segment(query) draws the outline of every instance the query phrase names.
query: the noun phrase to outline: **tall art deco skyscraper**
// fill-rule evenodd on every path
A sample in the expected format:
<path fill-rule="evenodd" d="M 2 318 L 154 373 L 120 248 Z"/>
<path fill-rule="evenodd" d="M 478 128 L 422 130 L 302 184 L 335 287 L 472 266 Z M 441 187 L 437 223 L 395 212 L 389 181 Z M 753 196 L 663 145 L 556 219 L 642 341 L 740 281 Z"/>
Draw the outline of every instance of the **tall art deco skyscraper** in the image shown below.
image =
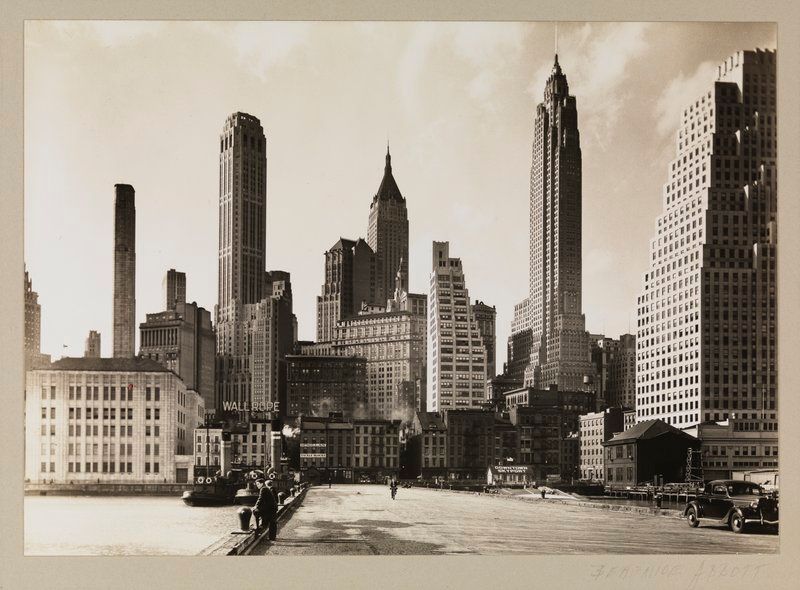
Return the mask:
<path fill-rule="evenodd" d="M 408 276 L 408 251 L 409 229 L 406 200 L 402 195 L 392 173 L 391 156 L 387 145 L 386 162 L 384 176 L 377 192 L 374 196 L 370 208 L 367 242 L 375 254 L 377 279 L 374 300 L 382 304 L 392 297 L 394 291 L 396 274 L 399 270 L 403 276 Z"/>
<path fill-rule="evenodd" d="M 567 80 L 556 58 L 545 88 L 544 101 L 537 106 L 530 186 L 530 254 L 528 310 L 532 334 L 531 361 L 525 372 L 525 384 L 540 388 L 555 384 L 562 390 L 583 389 L 584 377 L 592 375 L 589 341 L 582 312 L 581 295 L 582 282 L 581 237 L 582 192 L 581 183 L 581 150 L 575 97 L 570 95 Z"/>
<path fill-rule="evenodd" d="M 776 255 L 777 187 L 776 56 L 774 51 L 740 51 L 724 61 L 709 89 L 684 109 L 676 139 L 676 156 L 669 165 L 668 179 L 662 191 L 663 210 L 656 220 L 654 236 L 650 243 L 650 263 L 638 298 L 636 400 L 637 421 L 659 418 L 680 428 L 734 417 L 745 424 L 743 430 L 777 430 L 777 344 Z"/>
<path fill-rule="evenodd" d="M 115 184 L 115 225 L 114 248 L 114 282 L 113 305 L 113 357 L 135 357 L 135 336 L 136 332 L 135 315 L 135 285 L 136 257 L 135 244 L 136 230 L 135 192 L 132 186 L 125 184 Z"/>
<path fill-rule="evenodd" d="M 220 137 L 219 202 L 218 304 L 216 309 L 217 335 L 217 401 L 251 401 L 250 361 L 247 352 L 247 336 L 243 326 L 246 318 L 242 305 L 256 303 L 261 299 L 265 272 L 266 217 L 266 141 L 263 129 L 258 118 L 238 111 L 228 117 Z"/>

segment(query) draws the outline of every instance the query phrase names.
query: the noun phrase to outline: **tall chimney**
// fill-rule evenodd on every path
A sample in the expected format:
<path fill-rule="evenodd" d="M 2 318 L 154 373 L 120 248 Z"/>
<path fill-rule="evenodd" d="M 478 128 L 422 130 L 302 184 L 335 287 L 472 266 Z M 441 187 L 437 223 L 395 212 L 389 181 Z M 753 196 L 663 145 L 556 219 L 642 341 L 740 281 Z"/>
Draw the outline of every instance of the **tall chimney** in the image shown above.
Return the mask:
<path fill-rule="evenodd" d="M 125 184 L 115 184 L 115 227 L 114 250 L 113 341 L 113 357 L 123 358 L 135 356 L 135 192 L 132 186 Z"/>
<path fill-rule="evenodd" d="M 222 440 L 220 448 L 220 467 L 222 476 L 226 477 L 232 466 L 232 442 L 229 440 Z"/>

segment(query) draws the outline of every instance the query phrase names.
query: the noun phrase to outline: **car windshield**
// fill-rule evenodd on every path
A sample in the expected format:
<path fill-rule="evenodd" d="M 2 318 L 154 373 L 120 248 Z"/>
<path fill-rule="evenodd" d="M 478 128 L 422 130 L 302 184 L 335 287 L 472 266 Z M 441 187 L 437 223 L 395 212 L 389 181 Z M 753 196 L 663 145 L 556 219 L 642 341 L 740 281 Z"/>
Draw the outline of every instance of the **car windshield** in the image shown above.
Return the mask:
<path fill-rule="evenodd" d="M 727 484 L 728 493 L 730 496 L 749 495 L 762 495 L 763 492 L 759 485 L 742 482 L 740 483 L 736 482 Z"/>

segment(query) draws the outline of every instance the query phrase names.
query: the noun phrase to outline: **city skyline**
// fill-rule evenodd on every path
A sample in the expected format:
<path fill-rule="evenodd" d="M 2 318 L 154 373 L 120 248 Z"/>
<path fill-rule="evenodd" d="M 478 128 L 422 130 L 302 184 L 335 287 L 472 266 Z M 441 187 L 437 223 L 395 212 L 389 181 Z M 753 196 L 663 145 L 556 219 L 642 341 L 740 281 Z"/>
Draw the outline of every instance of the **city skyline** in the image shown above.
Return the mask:
<path fill-rule="evenodd" d="M 219 120 L 237 110 L 261 118 L 268 145 L 266 268 L 291 272 L 300 339 L 313 339 L 322 254 L 336 238 L 362 236 L 365 216 L 380 177 L 387 132 L 392 145 L 394 173 L 408 203 L 410 232 L 409 291 L 425 292 L 427 250 L 433 240 L 449 240 L 464 262 L 472 296 L 497 307 L 498 371 L 502 368 L 514 305 L 526 295 L 528 189 L 533 116 L 552 58 L 552 24 L 391 23 L 401 30 L 381 45 L 380 23 L 245 23 L 241 25 L 197 23 L 30 24 L 25 30 L 31 65 L 26 62 L 26 146 L 26 186 L 26 261 L 42 305 L 42 350 L 56 355 L 68 343 L 68 356 L 78 356 L 89 329 L 100 330 L 106 357 L 111 347 L 111 261 L 104 246 L 112 244 L 113 183 L 130 183 L 137 189 L 137 324 L 149 313 L 161 311 L 161 278 L 170 267 L 187 273 L 187 299 L 211 310 L 215 304 L 217 231 L 217 165 L 214 161 Z M 664 168 L 671 157 L 680 110 L 714 78 L 716 63 L 737 48 L 774 47 L 774 28 L 769 25 L 628 24 L 618 25 L 560 24 L 559 56 L 580 105 L 584 168 L 584 220 L 584 280 L 584 309 L 588 331 L 614 336 L 635 330 L 635 299 L 647 264 L 647 244 L 660 207 Z M 150 52 L 162 50 L 167 29 L 186 37 L 210 36 L 242 62 L 258 63 L 265 69 L 242 76 L 242 102 L 220 96 L 198 108 L 172 102 L 169 111 L 137 109 L 128 104 L 131 85 L 111 90 L 110 106 L 131 109 L 132 116 L 108 139 L 100 121 L 94 120 L 84 129 L 83 150 L 76 150 L 61 125 L 83 124 L 97 104 L 80 105 L 78 90 L 52 70 L 71 51 L 87 52 L 97 43 L 110 49 L 110 55 L 132 60 L 144 43 Z M 404 56 L 394 71 L 402 103 L 373 106 L 374 100 L 358 101 L 359 108 L 370 106 L 351 138 L 344 137 L 337 126 L 352 124 L 355 113 L 345 106 L 339 123 L 323 120 L 305 95 L 287 112 L 259 105 L 257 87 L 273 79 L 300 85 L 315 55 L 343 34 L 343 29 L 380 45 L 379 58 Z M 433 50 L 443 45 L 460 59 L 448 83 L 469 88 L 464 104 L 451 104 L 446 117 L 431 96 L 418 96 L 435 66 Z M 682 39 L 681 55 L 669 54 L 664 71 L 647 70 L 656 85 L 628 79 L 657 43 L 645 39 L 648 27 L 659 26 L 667 39 Z M 622 161 L 626 148 L 653 156 L 640 170 L 626 172 L 606 203 L 600 162 Z M 616 123 L 652 119 L 656 113 L 656 139 L 648 143 L 641 132 L 629 130 L 631 145 L 618 146 Z M 625 88 L 636 88 L 638 100 L 660 82 L 662 86 L 651 112 L 625 113 Z M 480 150 L 456 141 L 469 132 L 459 128 L 459 114 L 477 114 Z M 140 137 L 135 123 L 152 112 L 162 117 L 163 136 Z M 141 162 L 127 165 L 110 144 L 120 143 L 126 155 L 145 144 L 159 161 L 151 178 L 147 171 L 151 155 L 133 151 Z M 320 127 L 308 140 L 290 136 L 293 117 L 307 115 Z M 713 47 L 697 39 L 685 44 L 685 27 L 709 27 L 719 33 Z M 594 222 L 613 203 L 630 203 L 631 218 Z M 246 43 L 264 29 L 273 31 L 268 44 L 274 54 L 258 54 Z M 82 267 L 92 269 L 75 284 L 74 295 L 54 287 Z M 317 205 L 333 197 L 344 215 L 333 222 Z M 64 235 L 61 222 L 88 223 L 98 231 Z M 218 32 L 237 25 L 245 33 L 233 49 Z M 65 211 L 61 200 L 51 198 L 55 185 L 73 198 Z M 308 231 L 299 236 L 291 215 L 300 210 Z M 508 117 L 494 100 L 511 88 L 516 94 L 507 96 Z M 58 108 L 42 87 L 46 81 L 63 100 Z M 499 259 L 509 270 L 501 285 L 495 276 Z M 200 92 L 200 78 L 180 80 Z M 315 200 L 309 197 L 323 183 L 328 191 Z M 71 121 L 57 120 L 57 108 L 66 109 Z M 476 202 L 497 191 L 489 208 Z M 171 149 L 174 135 L 180 138 L 183 151 Z M 92 161 L 93 175 L 84 169 L 86 163 L 75 154 Z M 333 137 L 348 149 L 331 149 Z M 403 128 L 405 120 L 416 121 L 416 128 Z M 37 245 L 59 243 L 57 251 Z M 307 198 L 301 210 L 296 192 Z M 603 65 L 601 79 L 591 66 Z M 183 225 L 168 218 L 181 213 Z M 581 55 L 596 59 L 582 64 Z M 498 141 L 508 152 L 497 152 Z M 632 182 L 642 189 L 625 189 Z M 45 167 L 49 175 L 34 174 Z"/>

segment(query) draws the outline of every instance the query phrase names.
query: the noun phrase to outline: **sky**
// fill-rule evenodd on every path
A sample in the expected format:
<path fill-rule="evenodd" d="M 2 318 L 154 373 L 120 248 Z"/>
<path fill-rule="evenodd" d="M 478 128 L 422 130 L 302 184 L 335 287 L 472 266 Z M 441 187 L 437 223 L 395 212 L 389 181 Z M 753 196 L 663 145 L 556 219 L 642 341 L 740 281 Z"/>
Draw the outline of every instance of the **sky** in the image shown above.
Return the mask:
<path fill-rule="evenodd" d="M 366 238 L 369 205 L 382 179 L 387 139 L 391 145 L 393 174 L 407 202 L 410 233 L 409 279 L 411 292 L 427 292 L 432 241 L 450 241 L 451 255 L 462 259 L 470 296 L 497 307 L 497 369 L 504 363 L 514 304 L 527 297 L 529 189 L 534 116 L 554 57 L 554 23 L 25 21 L 25 261 L 42 308 L 42 351 L 55 356 L 81 356 L 89 330 L 101 331 L 103 356 L 112 352 L 113 242 L 114 183 L 131 183 L 136 191 L 136 321 L 163 310 L 162 278 L 170 267 L 187 273 L 187 299 L 213 311 L 217 296 L 219 134 L 228 115 L 241 110 L 260 118 L 267 138 L 267 268 L 290 271 L 300 340 L 315 339 L 316 302 L 324 277 L 324 252 L 340 238 Z M 682 110 L 713 83 L 717 64 L 739 49 L 776 48 L 776 27 L 761 23 L 559 23 L 558 58 L 577 103 L 583 162 L 583 307 L 588 331 L 614 337 L 636 330 L 635 302 L 640 288 Z"/>

